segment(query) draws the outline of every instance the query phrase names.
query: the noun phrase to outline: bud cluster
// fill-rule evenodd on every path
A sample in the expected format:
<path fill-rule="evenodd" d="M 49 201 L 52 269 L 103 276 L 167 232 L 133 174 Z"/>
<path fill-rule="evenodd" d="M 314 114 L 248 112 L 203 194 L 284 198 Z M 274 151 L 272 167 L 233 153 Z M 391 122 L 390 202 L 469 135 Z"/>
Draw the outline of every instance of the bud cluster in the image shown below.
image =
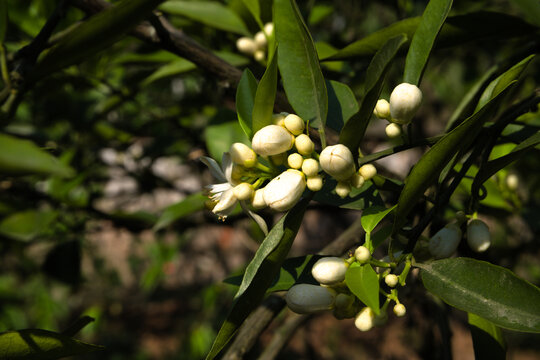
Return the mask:
<path fill-rule="evenodd" d="M 261 62 L 265 60 L 267 51 L 268 41 L 274 34 L 274 27 L 273 23 L 268 23 L 264 25 L 264 30 L 257 32 L 253 38 L 245 36 L 238 39 L 236 43 L 237 49 L 241 52 L 247 55 L 252 56 L 256 61 Z"/>

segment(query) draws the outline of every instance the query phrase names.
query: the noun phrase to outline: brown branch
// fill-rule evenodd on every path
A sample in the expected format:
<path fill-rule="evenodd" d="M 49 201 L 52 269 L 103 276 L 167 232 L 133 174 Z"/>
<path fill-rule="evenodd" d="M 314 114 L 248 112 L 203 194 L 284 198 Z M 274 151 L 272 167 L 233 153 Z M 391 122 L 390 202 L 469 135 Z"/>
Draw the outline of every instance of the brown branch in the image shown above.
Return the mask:
<path fill-rule="evenodd" d="M 296 330 L 309 319 L 310 315 L 306 314 L 301 315 L 297 314 L 290 314 L 287 318 L 284 323 L 275 333 L 272 338 L 270 342 L 259 357 L 258 360 L 272 360 L 276 358 L 289 341 Z"/>

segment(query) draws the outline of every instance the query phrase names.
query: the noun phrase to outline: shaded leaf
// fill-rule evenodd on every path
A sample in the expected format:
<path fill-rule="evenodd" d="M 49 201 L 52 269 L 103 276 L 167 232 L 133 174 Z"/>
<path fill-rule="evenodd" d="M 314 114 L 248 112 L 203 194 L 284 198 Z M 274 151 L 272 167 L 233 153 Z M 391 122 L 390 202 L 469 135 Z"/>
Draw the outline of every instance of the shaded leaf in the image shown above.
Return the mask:
<path fill-rule="evenodd" d="M 473 346 L 476 359 L 485 359 L 502 360 L 506 359 L 506 346 L 503 338 L 501 329 L 489 321 L 477 315 L 468 312 L 468 320 L 472 338 L 473 340 Z"/>
<path fill-rule="evenodd" d="M 259 0 L 242 0 L 247 9 L 248 9 L 257 23 L 262 29 L 263 25 L 263 24 L 261 20 L 260 13 L 261 13 L 260 8 Z"/>
<path fill-rule="evenodd" d="M 513 2 L 521 8 L 522 12 L 527 19 L 532 23 L 540 27 L 540 3 L 536 0 L 514 0 Z"/>
<path fill-rule="evenodd" d="M 352 266 L 346 271 L 345 282 L 352 293 L 360 299 L 364 304 L 372 309 L 377 315 L 380 313 L 379 302 L 379 279 L 373 268 L 368 263 L 360 266 Z"/>
<path fill-rule="evenodd" d="M 325 182 L 321 191 L 316 192 L 314 196 L 314 200 L 322 203 L 347 209 L 362 210 L 371 206 L 376 205 L 384 206 L 384 204 L 380 196 L 376 187 L 367 181 L 360 189 L 353 188 L 348 197 L 342 198 L 334 192 L 337 182 L 333 179 L 327 179 Z"/>
<path fill-rule="evenodd" d="M 69 285 L 77 286 L 81 279 L 81 250 L 79 241 L 75 240 L 61 242 L 53 247 L 54 248 L 49 251 L 42 266 L 44 272 L 49 276 Z"/>
<path fill-rule="evenodd" d="M 38 329 L 25 329 L 27 330 L 11 331 L 5 332 L 0 334 L 0 359 L 21 360 L 40 360 L 57 359 L 62 357 L 86 354 L 92 352 L 105 349 L 103 347 L 82 342 L 61 334 L 50 331 Z"/>
<path fill-rule="evenodd" d="M 58 216 L 57 212 L 51 211 L 43 211 L 30 210 L 13 214 L 8 217 L 3 219 L 0 222 L 0 234 L 11 239 L 21 241 L 30 241 L 45 232 Z"/>
<path fill-rule="evenodd" d="M 69 177 L 73 175 L 73 171 L 70 167 L 59 162 L 55 157 L 44 151 L 37 146 L 31 141 L 19 139 L 5 134 L 0 134 L 0 171 L 5 174 L 12 175 L 26 175 L 30 174 L 53 175 L 64 177 Z"/>
<path fill-rule="evenodd" d="M 343 126 L 353 115 L 359 111 L 359 107 L 354 94 L 350 88 L 345 84 L 332 80 L 326 80 L 326 84 L 328 95 L 328 114 L 326 124 L 331 128 L 339 132 Z"/>
<path fill-rule="evenodd" d="M 274 51 L 274 54 L 268 63 L 267 68 L 257 87 L 253 105 L 251 129 L 255 133 L 262 128 L 272 123 L 272 117 L 277 87 L 277 55 Z"/>
<path fill-rule="evenodd" d="M 314 46 L 313 41 L 294 0 L 276 0 L 274 6 L 274 19 L 279 52 L 278 57 L 279 69 L 283 80 L 283 84 L 288 100 L 297 114 L 315 128 L 319 128 L 325 124 L 328 108 L 328 97 L 324 78 L 321 71 L 317 53 Z"/>
<path fill-rule="evenodd" d="M 171 14 L 184 16 L 193 20 L 218 29 L 243 35 L 249 35 L 249 32 L 241 19 L 232 11 L 221 3 L 212 1 L 176 1 L 168 1 L 159 6 L 159 9 L 163 11 Z"/>
<path fill-rule="evenodd" d="M 8 15 L 7 0 L 0 0 L 0 45 L 1 47 L 4 42 L 7 31 L 8 21 Z"/>
<path fill-rule="evenodd" d="M 371 233 L 374 229 L 390 212 L 394 210 L 396 206 L 386 209 L 388 208 L 377 206 L 373 206 L 368 208 L 367 208 L 362 212 L 361 219 L 361 223 L 363 228 L 366 233 Z"/>
<path fill-rule="evenodd" d="M 405 62 L 404 77 L 404 82 L 415 85 L 419 85 L 423 72 L 428 60 L 434 43 L 437 36 L 443 25 L 452 5 L 452 0 L 430 0 L 426 7 L 419 24 L 413 36 Z"/>
<path fill-rule="evenodd" d="M 248 138 L 252 138 L 253 134 L 251 122 L 255 96 L 257 89 L 257 80 L 249 69 L 245 69 L 237 87 L 236 98 L 236 109 L 240 126 Z"/>
<path fill-rule="evenodd" d="M 193 213 L 201 210 L 205 208 L 205 203 L 209 198 L 200 193 L 189 195 L 189 196 L 181 201 L 166 208 L 163 212 L 154 226 L 153 230 L 158 230 L 162 229 L 176 221 L 184 217 Z"/>
<path fill-rule="evenodd" d="M 457 308 L 477 315 L 500 327 L 517 331 L 540 333 L 540 289 L 517 276 L 508 269 L 485 262 L 467 258 L 451 258 L 424 264 L 417 264 L 421 269 L 422 280 L 426 289 L 449 304 Z"/>

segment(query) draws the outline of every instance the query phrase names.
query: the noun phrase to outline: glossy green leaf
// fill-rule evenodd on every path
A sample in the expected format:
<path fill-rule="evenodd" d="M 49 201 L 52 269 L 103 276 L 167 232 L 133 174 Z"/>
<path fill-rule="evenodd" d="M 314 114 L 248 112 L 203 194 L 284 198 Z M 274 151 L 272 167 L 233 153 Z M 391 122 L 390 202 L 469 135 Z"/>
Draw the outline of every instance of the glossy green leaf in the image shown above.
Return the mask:
<path fill-rule="evenodd" d="M 433 46 L 436 38 L 443 25 L 452 5 L 452 0 L 430 0 L 426 7 L 419 24 L 413 36 L 405 62 L 404 77 L 404 82 L 416 85 L 419 85 L 424 70 L 426 66 Z"/>
<path fill-rule="evenodd" d="M 189 61 L 185 59 L 180 58 L 161 67 L 154 72 L 142 81 L 140 85 L 142 87 L 146 86 L 155 81 L 165 78 L 178 75 L 192 70 L 196 69 L 196 65 Z"/>
<path fill-rule="evenodd" d="M 236 109 L 239 123 L 242 129 L 247 136 L 247 137 L 251 139 L 253 135 L 253 131 L 251 127 L 252 121 L 252 115 L 257 87 L 257 80 L 249 69 L 245 69 L 237 87 L 236 98 Z"/>
<path fill-rule="evenodd" d="M 319 128 L 325 124 L 328 108 L 328 96 L 325 81 L 321 71 L 317 53 L 314 46 L 311 36 L 294 0 L 276 0 L 274 4 L 274 19 L 279 52 L 278 57 L 278 64 L 283 81 L 283 85 L 289 101 L 298 116 L 309 122 L 309 125 L 315 128 Z"/>
<path fill-rule="evenodd" d="M 26 330 L 11 331 L 0 333 L 0 359 L 11 360 L 45 360 L 62 358 L 68 356 L 72 356 L 86 354 L 91 352 L 103 350 L 103 347 L 82 342 L 61 334 L 50 331 L 38 329 L 24 329 Z"/>
<path fill-rule="evenodd" d="M 367 306 L 371 308 L 377 315 L 380 313 L 379 302 L 379 279 L 376 272 L 374 270 L 368 263 L 360 266 L 352 266 L 346 271 L 345 282 L 351 292 Z"/>
<path fill-rule="evenodd" d="M 252 114 L 252 121 L 251 128 L 254 134 L 255 133 L 262 128 L 272 123 L 272 117 L 277 87 L 277 60 L 278 54 L 274 52 L 274 55 L 269 62 L 266 70 L 257 87 L 254 102 Z"/>
<path fill-rule="evenodd" d="M 396 233 L 406 221 L 406 217 L 417 201 L 424 193 L 438 178 L 440 173 L 455 154 L 461 150 L 467 148 L 481 131 L 485 121 L 491 117 L 507 92 L 511 87 L 510 83 L 506 89 L 495 97 L 482 108 L 442 138 L 422 156 L 418 162 L 412 169 L 405 181 L 405 186 L 402 191 L 399 198 L 395 215 L 394 228 L 394 233 Z"/>
<path fill-rule="evenodd" d="M 166 208 L 163 212 L 154 226 L 154 230 L 159 230 L 184 217 L 193 213 L 204 209 L 205 203 L 209 198 L 200 193 L 189 195 L 189 196 L 181 201 Z"/>
<path fill-rule="evenodd" d="M 476 359 L 485 359 L 502 360 L 506 359 L 506 346 L 501 329 L 489 321 L 477 315 L 468 312 L 468 320 L 472 338 L 473 340 L 473 346 Z"/>
<path fill-rule="evenodd" d="M 221 3 L 212 1 L 178 1 L 168 1 L 159 6 L 159 9 L 170 14 L 184 16 L 193 20 L 218 29 L 243 35 L 249 35 L 249 32 L 241 19 L 232 11 Z"/>
<path fill-rule="evenodd" d="M 521 8 L 522 12 L 526 19 L 528 19 L 532 23 L 540 27 L 540 3 L 536 0 L 515 0 L 512 2 Z"/>
<path fill-rule="evenodd" d="M 57 217 L 57 213 L 53 211 L 43 211 L 30 210 L 13 214 L 5 218 L 0 221 L 0 234 L 14 240 L 25 241 L 29 241 L 42 234 L 53 222 Z"/>
<path fill-rule="evenodd" d="M 99 52 L 109 47 L 124 36 L 127 32 L 146 17 L 163 0 L 123 0 L 93 16 L 67 35 L 62 40 L 43 56 L 43 57 L 36 65 L 31 75 L 32 80 L 36 80 L 48 75 L 56 71 L 71 65 L 77 64 L 95 55 Z"/>
<path fill-rule="evenodd" d="M 1 46 L 4 42 L 7 31 L 8 21 L 8 15 L 7 0 L 0 0 L 0 44 Z"/>
<path fill-rule="evenodd" d="M 517 276 L 508 269 L 486 262 L 467 258 L 451 258 L 424 264 L 417 264 L 421 269 L 422 280 L 426 289 L 449 304 L 457 308 L 477 315 L 500 327 L 517 331 L 540 333 L 540 289 Z"/>
<path fill-rule="evenodd" d="M 260 15 L 261 12 L 260 7 L 259 0 L 242 0 L 247 9 L 248 9 L 255 20 L 259 26 L 260 27 L 262 28 L 263 26 Z"/>
<path fill-rule="evenodd" d="M 388 208 L 377 206 L 373 206 L 363 210 L 361 217 L 361 223 L 363 228 L 366 233 L 371 233 L 374 229 L 389 213 L 395 209 L 395 206 L 387 209 Z"/>
<path fill-rule="evenodd" d="M 341 132 L 339 142 L 347 146 L 353 154 L 354 159 L 358 154 L 358 148 L 362 140 L 372 115 L 373 111 L 382 89 L 387 71 L 393 59 L 401 47 L 406 41 L 405 35 L 399 35 L 388 40 L 380 50 L 375 55 L 370 63 L 366 72 L 365 91 L 361 103 L 359 112 L 357 113 L 346 123 Z"/>
<path fill-rule="evenodd" d="M 233 143 L 238 142 L 249 144 L 249 140 L 241 128 L 237 121 L 231 121 L 220 124 L 207 126 L 204 132 L 204 135 L 207 147 L 211 157 L 221 162 L 221 160 L 223 153 L 228 151 Z"/>
<path fill-rule="evenodd" d="M 233 337 L 239 327 L 251 312 L 259 305 L 268 289 L 278 274 L 301 224 L 305 211 L 310 199 L 303 199 L 285 215 L 281 219 L 271 230 L 260 246 L 247 268 L 241 284 L 235 297 L 235 301 L 232 309 L 221 328 L 207 357 L 208 360 L 214 359 Z"/>
<path fill-rule="evenodd" d="M 0 172 L 4 174 L 13 175 L 27 175 L 31 174 L 50 175 L 54 175 L 64 177 L 69 177 L 73 175 L 73 169 L 57 160 L 56 158 L 40 148 L 30 141 L 21 139 L 0 133 Z"/>
<path fill-rule="evenodd" d="M 346 122 L 356 113 L 360 110 L 354 94 L 350 88 L 346 85 L 337 81 L 331 80 L 326 80 L 326 84 L 328 95 L 328 113 L 326 125 L 339 133 Z"/>

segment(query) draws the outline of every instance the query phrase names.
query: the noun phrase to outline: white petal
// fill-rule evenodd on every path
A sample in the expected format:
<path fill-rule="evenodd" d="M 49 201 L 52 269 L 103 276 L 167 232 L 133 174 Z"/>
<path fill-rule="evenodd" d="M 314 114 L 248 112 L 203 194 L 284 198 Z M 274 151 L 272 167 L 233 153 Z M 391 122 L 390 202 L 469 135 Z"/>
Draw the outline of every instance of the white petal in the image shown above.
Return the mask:
<path fill-rule="evenodd" d="M 233 163 L 230 154 L 227 152 L 225 152 L 222 157 L 222 167 L 224 175 L 226 179 L 229 183 L 233 183 L 232 181 L 232 177 Z"/>
<path fill-rule="evenodd" d="M 224 174 L 219 165 L 214 159 L 207 157 L 204 156 L 200 158 L 200 159 L 209 169 L 213 176 L 220 182 L 227 182 L 227 179 Z"/>
<path fill-rule="evenodd" d="M 232 188 L 224 192 L 223 192 L 219 201 L 213 209 L 213 213 L 224 218 L 225 218 L 233 211 L 237 201 L 233 193 L 233 189 Z"/>

